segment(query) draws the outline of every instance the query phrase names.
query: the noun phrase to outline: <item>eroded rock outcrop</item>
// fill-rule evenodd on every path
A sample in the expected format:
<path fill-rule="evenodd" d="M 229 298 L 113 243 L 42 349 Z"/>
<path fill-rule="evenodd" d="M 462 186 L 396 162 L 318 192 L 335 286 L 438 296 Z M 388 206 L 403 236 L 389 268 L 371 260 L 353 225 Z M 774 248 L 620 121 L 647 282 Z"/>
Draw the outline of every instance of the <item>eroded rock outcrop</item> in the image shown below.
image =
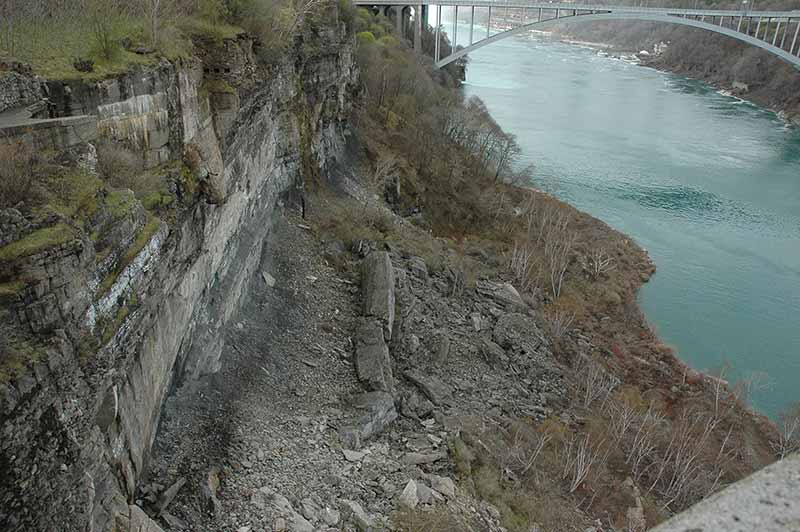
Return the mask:
<path fill-rule="evenodd" d="M 60 115 L 91 115 L 100 136 L 143 156 L 146 167 L 183 159 L 189 145 L 198 155 L 191 170 L 204 192 L 186 202 L 169 222 L 151 222 L 140 249 L 123 264 L 123 253 L 112 252 L 109 264 L 99 258 L 81 230 L 37 255 L 27 255 L 14 264 L 15 271 L 42 272 L 7 304 L 4 299 L 3 320 L 15 315 L 15 325 L 51 338 L 40 352 L 32 353 L 19 375 L 0 385 L 0 469 L 0 528 L 7 530 L 157 530 L 155 523 L 138 525 L 141 510 L 130 506 L 146 469 L 163 402 L 172 386 L 217 368 L 225 336 L 219 333 L 244 299 L 243 290 L 256 274 L 272 211 L 278 199 L 300 188 L 306 172 L 320 172 L 338 150 L 355 72 L 350 39 L 332 31 L 317 35 L 322 52 L 310 57 L 297 53 L 265 75 L 258 66 L 247 36 L 226 40 L 222 48 L 181 64 L 163 63 L 115 79 L 89 84 L 48 82 L 49 92 Z M 116 325 L 98 349 L 79 342 L 99 322 Z M 235 89 L 236 98 L 214 98 L 213 80 L 222 78 Z M 133 222 L 121 235 L 143 236 L 141 224 Z M 227 70 L 213 69 L 230 53 Z M 112 282 L 102 283 L 114 269 L 119 270 Z"/>

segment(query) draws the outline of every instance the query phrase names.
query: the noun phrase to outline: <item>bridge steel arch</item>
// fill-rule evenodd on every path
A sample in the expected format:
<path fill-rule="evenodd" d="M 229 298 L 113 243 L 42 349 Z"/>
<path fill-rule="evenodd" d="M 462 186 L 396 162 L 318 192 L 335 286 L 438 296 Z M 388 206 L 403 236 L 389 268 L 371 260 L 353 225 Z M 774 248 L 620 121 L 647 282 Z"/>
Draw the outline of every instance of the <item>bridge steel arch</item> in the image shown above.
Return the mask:
<path fill-rule="evenodd" d="M 411 5 L 414 9 L 414 48 L 420 49 L 420 36 L 422 25 L 427 25 L 427 11 L 434 6 L 437 11 L 437 25 L 433 30 L 435 34 L 434 64 L 440 68 L 482 47 L 506 38 L 535 29 L 544 29 L 565 21 L 640 20 L 689 26 L 724 35 L 762 49 L 778 57 L 800 70 L 800 10 L 790 11 L 752 11 L 650 8 L 626 6 L 596 5 L 561 2 L 543 3 L 539 0 L 410 0 L 353 0 L 356 5 L 368 7 L 406 6 Z M 470 9 L 469 45 L 456 50 L 446 57 L 440 57 L 441 13 L 442 7 L 453 7 L 457 15 L 459 8 Z M 509 10 L 521 10 L 520 25 L 492 35 L 487 27 L 485 39 L 473 42 L 475 8 L 488 8 L 490 22 L 493 9 L 505 9 L 505 23 L 508 23 Z M 526 23 L 527 12 L 539 10 L 536 21 Z M 456 44 L 457 26 L 454 22 L 452 40 Z M 543 12 L 556 14 L 551 18 L 543 18 Z M 755 26 L 755 31 L 751 34 L 751 26 Z"/>
<path fill-rule="evenodd" d="M 692 19 L 666 15 L 642 13 L 603 13 L 601 14 L 579 14 L 533 22 L 496 34 L 460 49 L 446 57 L 435 62 L 436 67 L 440 68 L 478 49 L 503 39 L 535 29 L 545 29 L 566 21 L 577 22 L 575 21 L 585 22 L 611 20 L 634 20 L 658 22 L 682 25 L 703 29 L 728 36 L 764 50 L 793 65 L 796 69 L 800 70 L 800 58 L 770 43 L 730 28 Z M 798 15 L 797 27 L 800 28 L 800 15 Z M 787 27 L 791 24 L 787 22 Z"/>

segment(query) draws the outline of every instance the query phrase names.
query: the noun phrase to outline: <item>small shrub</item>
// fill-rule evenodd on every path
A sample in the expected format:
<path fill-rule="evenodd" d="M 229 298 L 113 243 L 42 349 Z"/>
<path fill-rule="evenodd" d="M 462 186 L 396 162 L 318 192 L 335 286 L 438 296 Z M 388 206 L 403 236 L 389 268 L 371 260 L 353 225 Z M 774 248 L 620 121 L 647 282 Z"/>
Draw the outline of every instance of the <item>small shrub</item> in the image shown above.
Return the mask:
<path fill-rule="evenodd" d="M 30 199 L 32 193 L 36 162 L 33 152 L 28 146 L 19 143 L 12 145 L 0 145 L 0 207 L 11 207 Z"/>
<path fill-rule="evenodd" d="M 75 70 L 85 73 L 90 73 L 94 71 L 94 61 L 90 59 L 84 58 L 75 58 L 72 63 Z"/>
<path fill-rule="evenodd" d="M 357 33 L 357 38 L 360 44 L 370 44 L 375 42 L 375 35 L 369 31 L 364 31 Z"/>

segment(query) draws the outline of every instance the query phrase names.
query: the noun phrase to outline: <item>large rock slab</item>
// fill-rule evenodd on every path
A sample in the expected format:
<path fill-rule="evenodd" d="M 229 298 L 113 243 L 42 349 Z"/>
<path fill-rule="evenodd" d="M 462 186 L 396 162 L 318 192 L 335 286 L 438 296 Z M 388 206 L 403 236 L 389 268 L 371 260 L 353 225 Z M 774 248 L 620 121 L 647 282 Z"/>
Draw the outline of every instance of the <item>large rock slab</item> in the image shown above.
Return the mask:
<path fill-rule="evenodd" d="M 800 523 L 800 504 L 798 504 L 797 495 L 800 488 L 800 454 L 796 454 L 770 465 L 748 477 L 707 498 L 655 528 L 653 532 L 719 531 L 740 532 L 758 531 L 763 532 L 780 532 L 797 530 Z"/>
<path fill-rule="evenodd" d="M 438 406 L 443 404 L 452 393 L 451 388 L 436 377 L 431 375 L 425 375 L 416 371 L 409 370 L 404 373 L 405 377 L 420 389 L 420 390 L 433 404 Z"/>
<path fill-rule="evenodd" d="M 367 320 L 360 325 L 356 332 L 355 351 L 355 362 L 358 378 L 365 384 L 369 391 L 381 391 L 394 393 L 394 381 L 389 350 L 384 340 L 384 334 L 382 324 L 377 320 Z"/>
<path fill-rule="evenodd" d="M 362 394 L 355 399 L 354 405 L 358 414 L 352 423 L 341 430 L 340 436 L 345 447 L 351 449 L 359 449 L 365 441 L 386 429 L 398 416 L 392 395 L 386 392 L 374 391 Z"/>
<path fill-rule="evenodd" d="M 362 263 L 361 280 L 363 303 L 363 314 L 368 317 L 377 318 L 382 322 L 385 336 L 387 340 L 391 338 L 395 311 L 395 279 L 393 267 L 388 252 L 372 252 Z"/>
<path fill-rule="evenodd" d="M 517 290 L 509 283 L 499 283 L 488 281 L 481 281 L 477 283 L 476 290 L 481 294 L 493 299 L 498 303 L 513 308 L 526 309 L 527 305 L 523 300 Z"/>
<path fill-rule="evenodd" d="M 139 507 L 135 505 L 129 505 L 127 513 L 121 513 L 116 516 L 115 530 L 119 532 L 164 532 L 162 528 L 147 516 L 147 514 Z"/>
<path fill-rule="evenodd" d="M 493 330 L 493 338 L 497 345 L 504 349 L 517 351 L 532 355 L 536 353 L 544 346 L 545 342 L 541 332 L 533 319 L 526 315 L 518 313 L 510 313 L 504 315 L 499 318 Z"/>

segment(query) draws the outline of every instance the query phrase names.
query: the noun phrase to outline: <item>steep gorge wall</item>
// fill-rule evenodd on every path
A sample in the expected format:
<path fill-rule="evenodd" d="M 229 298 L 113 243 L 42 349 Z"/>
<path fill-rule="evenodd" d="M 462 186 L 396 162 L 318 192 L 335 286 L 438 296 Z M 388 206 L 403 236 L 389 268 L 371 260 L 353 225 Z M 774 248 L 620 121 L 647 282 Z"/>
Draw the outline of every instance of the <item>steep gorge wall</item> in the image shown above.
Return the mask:
<path fill-rule="evenodd" d="M 351 39 L 332 30 L 314 35 L 317 53 L 297 52 L 284 63 L 265 72 L 257 66 L 249 39 L 228 40 L 220 50 L 183 63 L 165 63 L 113 80 L 93 84 L 48 82 L 47 90 L 60 115 L 92 115 L 97 117 L 97 137 L 114 139 L 152 167 L 193 154 L 194 172 L 205 188 L 203 198 L 166 221 L 153 220 L 136 208 L 122 221 L 109 257 L 99 258 L 87 234 L 78 229 L 65 243 L 3 264 L 4 272 L 27 273 L 22 294 L 3 308 L 2 319 L 50 336 L 45 353 L 32 358 L 25 371 L 11 382 L 0 383 L 0 471 L 0 528 L 7 530 L 125 530 L 134 528 L 142 511 L 133 506 L 137 484 L 145 472 L 163 401 L 173 386 L 219 367 L 222 344 L 221 329 L 246 295 L 242 292 L 257 268 L 272 212 L 278 200 L 302 189 L 305 174 L 322 171 L 339 150 L 356 72 Z M 120 322 L 105 345 L 87 354 L 78 341 L 82 330 L 116 319 Z M 108 288 L 102 282 L 148 225 L 147 242 Z M 83 142 L 78 148 L 91 161 L 94 147 Z M 211 82 L 224 82 L 225 91 L 215 91 Z"/>

